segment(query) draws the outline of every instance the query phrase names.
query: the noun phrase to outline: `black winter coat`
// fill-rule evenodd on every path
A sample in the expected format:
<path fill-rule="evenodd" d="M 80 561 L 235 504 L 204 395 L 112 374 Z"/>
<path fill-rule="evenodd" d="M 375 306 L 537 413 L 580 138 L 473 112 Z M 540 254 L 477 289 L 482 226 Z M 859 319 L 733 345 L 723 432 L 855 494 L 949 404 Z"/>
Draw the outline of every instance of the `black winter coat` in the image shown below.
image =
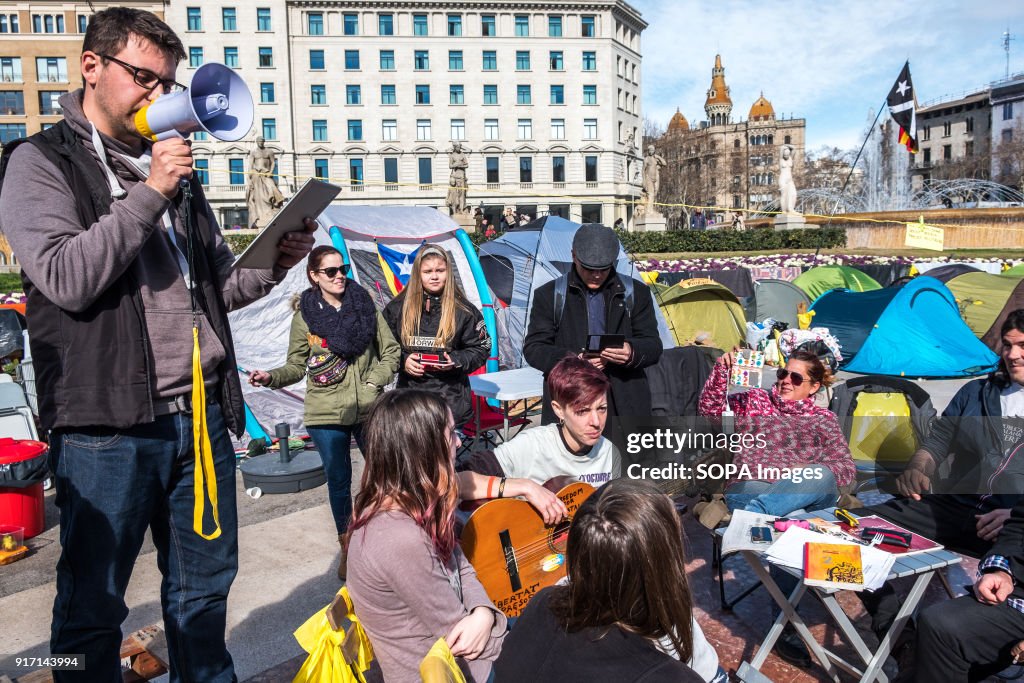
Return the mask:
<path fill-rule="evenodd" d="M 485 364 L 491 349 L 491 339 L 487 331 L 481 312 L 468 302 L 456 308 L 456 331 L 452 340 L 445 349 L 455 364 L 455 369 L 440 371 L 428 371 L 421 377 L 409 376 L 405 370 L 405 362 L 409 355 L 425 349 L 410 348 L 401 335 L 402 306 L 405 300 L 405 290 L 385 306 L 383 315 L 402 349 L 398 378 L 398 387 L 420 389 L 440 394 L 447 402 L 452 411 L 456 426 L 462 426 L 473 418 L 473 413 L 468 376 Z M 441 306 L 439 296 L 424 295 L 424 304 L 417 336 L 434 338 L 440 324 Z"/>
<path fill-rule="evenodd" d="M 643 282 L 633 279 L 633 310 L 628 310 L 625 301 L 625 288 L 618 276 L 612 273 L 603 287 L 606 307 L 606 334 L 623 334 L 633 350 L 633 358 L 625 365 L 608 364 L 604 370 L 611 381 L 608 418 L 619 416 L 651 416 L 651 394 L 644 368 L 656 363 L 663 350 L 649 288 Z M 573 268 L 570 276 L 560 322 L 555 320 L 554 301 L 555 280 L 535 291 L 523 352 L 527 362 L 546 375 L 567 354 L 577 355 L 586 350 L 588 334 L 588 311 L 584 284 Z M 548 424 L 556 421 L 545 381 L 542 423 Z M 605 436 L 614 437 L 613 420 L 609 419 L 605 429 Z"/>

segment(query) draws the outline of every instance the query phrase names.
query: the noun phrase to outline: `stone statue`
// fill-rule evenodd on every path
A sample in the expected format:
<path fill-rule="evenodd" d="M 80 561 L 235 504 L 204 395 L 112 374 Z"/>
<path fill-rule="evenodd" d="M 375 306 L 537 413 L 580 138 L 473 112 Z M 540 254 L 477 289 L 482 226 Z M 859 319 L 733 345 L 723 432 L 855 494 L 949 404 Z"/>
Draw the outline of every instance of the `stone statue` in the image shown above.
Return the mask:
<path fill-rule="evenodd" d="M 643 193 L 646 198 L 646 205 L 648 210 L 652 212 L 656 212 L 654 206 L 657 196 L 660 184 L 660 168 L 667 165 L 665 159 L 661 156 L 657 154 L 654 146 L 650 145 L 644 158 L 643 169 Z"/>
<path fill-rule="evenodd" d="M 796 213 L 795 208 L 796 204 L 797 192 L 793 179 L 793 157 L 792 159 L 793 149 L 791 145 L 784 145 L 781 149 L 779 181 L 780 197 L 780 212 L 784 214 L 789 214 Z"/>
<path fill-rule="evenodd" d="M 284 198 L 273 179 L 272 175 L 275 163 L 275 155 L 273 151 L 265 147 L 265 141 L 263 137 L 256 137 L 256 147 L 249 154 L 249 166 L 250 172 L 246 194 L 246 202 L 248 210 L 248 220 L 250 228 L 261 228 L 266 226 L 284 202 Z"/>
<path fill-rule="evenodd" d="M 631 129 L 627 134 L 625 139 L 623 142 L 624 147 L 627 154 L 631 154 L 635 153 L 635 145 L 634 134 Z"/>
<path fill-rule="evenodd" d="M 467 213 L 469 209 L 467 202 L 467 182 L 466 170 L 468 166 L 468 159 L 460 143 L 454 142 L 449 155 L 449 166 L 451 170 L 449 181 L 449 186 L 446 201 L 450 214 L 460 214 Z"/>

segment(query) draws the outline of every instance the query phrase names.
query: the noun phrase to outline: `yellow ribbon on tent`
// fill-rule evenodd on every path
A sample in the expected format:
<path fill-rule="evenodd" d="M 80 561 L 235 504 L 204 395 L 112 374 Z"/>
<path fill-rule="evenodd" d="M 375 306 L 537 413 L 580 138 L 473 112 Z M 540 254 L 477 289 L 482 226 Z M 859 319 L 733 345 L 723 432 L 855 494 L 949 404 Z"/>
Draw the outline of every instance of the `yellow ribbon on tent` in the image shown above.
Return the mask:
<path fill-rule="evenodd" d="M 466 679 L 450 650 L 446 640 L 442 637 L 436 641 L 420 664 L 419 673 L 423 683 L 466 683 Z"/>
<path fill-rule="evenodd" d="M 365 683 L 363 672 L 370 668 L 374 655 L 372 647 L 363 627 L 355 613 L 346 587 L 342 587 L 335 601 L 312 616 L 293 633 L 299 644 L 309 655 L 293 679 L 293 683 Z M 336 605 L 347 612 L 342 616 L 350 622 L 349 629 L 335 628 L 332 624 L 329 614 Z"/>
<path fill-rule="evenodd" d="M 644 283 L 650 285 L 655 283 L 658 279 L 660 273 L 657 271 L 640 271 L 639 274 L 641 278 Z"/>
<path fill-rule="evenodd" d="M 194 507 L 193 524 L 195 533 L 207 540 L 214 540 L 222 534 L 219 520 L 218 497 L 216 476 L 214 468 L 212 449 L 206 418 L 206 396 L 201 361 L 198 326 L 194 324 L 193 330 L 192 387 L 192 402 L 193 446 L 195 455 L 194 472 Z M 203 532 L 206 496 L 209 497 L 215 529 L 209 534 Z"/>
<path fill-rule="evenodd" d="M 916 265 L 912 264 L 908 272 L 909 277 L 914 277 L 920 274 L 920 272 L 917 268 Z"/>
<path fill-rule="evenodd" d="M 797 316 L 799 329 L 804 330 L 809 330 L 816 311 L 811 311 L 797 314 Z"/>

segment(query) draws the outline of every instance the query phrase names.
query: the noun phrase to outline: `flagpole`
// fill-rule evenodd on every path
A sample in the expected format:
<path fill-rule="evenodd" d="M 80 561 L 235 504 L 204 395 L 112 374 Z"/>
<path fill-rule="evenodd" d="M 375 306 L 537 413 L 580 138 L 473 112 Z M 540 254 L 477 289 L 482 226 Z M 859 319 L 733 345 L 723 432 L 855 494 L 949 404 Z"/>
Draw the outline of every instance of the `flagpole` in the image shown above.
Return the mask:
<path fill-rule="evenodd" d="M 849 172 L 837 198 L 834 206 L 831 212 L 819 238 L 819 243 L 815 252 L 815 258 L 819 255 L 824 232 L 824 229 L 830 226 L 832 219 L 838 209 L 840 201 L 848 186 L 859 160 L 868 141 L 873 134 L 877 123 L 882 113 L 888 106 L 887 101 L 883 101 L 883 103 L 870 127 L 866 136 L 852 164 Z"/>

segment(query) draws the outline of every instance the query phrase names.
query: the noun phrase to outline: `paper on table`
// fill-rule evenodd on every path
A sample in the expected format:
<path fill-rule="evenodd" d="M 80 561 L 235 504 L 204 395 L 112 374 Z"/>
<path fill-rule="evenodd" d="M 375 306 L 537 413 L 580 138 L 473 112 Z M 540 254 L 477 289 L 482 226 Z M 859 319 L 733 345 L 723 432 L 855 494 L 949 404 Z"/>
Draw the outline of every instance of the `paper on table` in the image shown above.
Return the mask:
<path fill-rule="evenodd" d="M 773 563 L 801 570 L 804 568 L 804 545 L 809 542 L 856 545 L 852 543 L 847 543 L 833 536 L 797 527 L 790 527 L 767 549 L 765 556 Z M 895 560 L 895 556 L 877 548 L 861 545 L 861 551 L 865 590 L 875 590 L 883 586 Z"/>
<path fill-rule="evenodd" d="M 730 553 L 745 550 L 764 551 L 769 544 L 752 542 L 750 538 L 750 528 L 757 526 L 765 526 L 772 527 L 772 522 L 778 517 L 765 515 L 743 510 L 734 510 L 732 514 L 731 521 L 725 532 L 722 543 L 722 550 L 723 556 Z M 778 538 L 778 533 L 773 530 L 773 538 Z"/>

